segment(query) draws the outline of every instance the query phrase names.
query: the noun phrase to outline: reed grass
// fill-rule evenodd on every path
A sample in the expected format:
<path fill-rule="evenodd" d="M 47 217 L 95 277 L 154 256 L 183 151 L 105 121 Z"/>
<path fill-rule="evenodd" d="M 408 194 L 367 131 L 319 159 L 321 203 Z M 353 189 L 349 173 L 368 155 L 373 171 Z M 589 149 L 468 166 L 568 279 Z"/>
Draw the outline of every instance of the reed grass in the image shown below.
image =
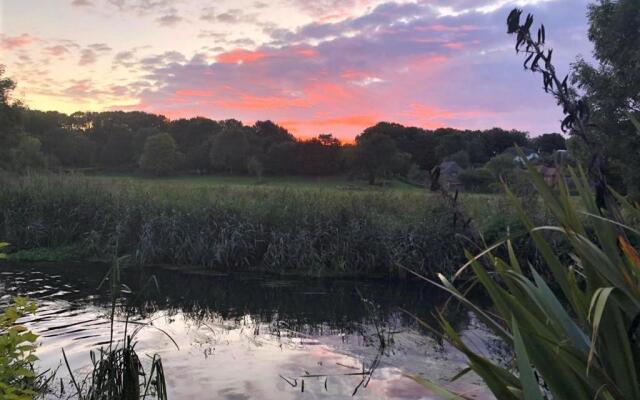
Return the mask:
<path fill-rule="evenodd" d="M 233 186 L 150 185 L 128 180 L 119 181 L 55 175 L 37 175 L 23 177 L 1 176 L 0 208 L 4 210 L 0 223 L 0 234 L 18 250 L 73 247 L 83 259 L 108 259 L 117 241 L 122 254 L 131 254 L 136 262 L 143 265 L 166 264 L 230 271 L 258 270 L 278 273 L 321 276 L 334 275 L 368 275 L 385 276 L 397 274 L 396 262 L 415 264 L 421 272 L 445 272 L 462 260 L 462 239 L 453 225 L 451 213 L 438 196 L 419 191 Z M 506 200 L 499 196 L 462 196 L 462 201 L 477 213 L 481 225 L 509 214 L 505 209 Z"/>

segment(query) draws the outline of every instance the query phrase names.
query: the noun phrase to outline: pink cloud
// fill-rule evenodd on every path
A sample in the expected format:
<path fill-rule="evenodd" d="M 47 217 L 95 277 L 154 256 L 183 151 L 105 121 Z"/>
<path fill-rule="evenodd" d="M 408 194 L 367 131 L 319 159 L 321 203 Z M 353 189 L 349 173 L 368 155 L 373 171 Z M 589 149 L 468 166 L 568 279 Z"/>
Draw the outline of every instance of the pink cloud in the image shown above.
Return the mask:
<path fill-rule="evenodd" d="M 37 38 L 27 33 L 22 33 L 24 34 L 18 36 L 14 36 L 2 35 L 0 38 L 0 47 L 1 47 L 7 50 L 13 50 L 27 46 L 37 41 Z"/>
<path fill-rule="evenodd" d="M 49 56 L 56 57 L 61 57 L 69 53 L 69 49 L 66 47 L 62 45 L 56 45 L 54 46 L 46 47 L 43 51 L 43 53 Z"/>
<path fill-rule="evenodd" d="M 212 97 L 213 95 L 213 91 L 209 90 L 187 89 L 180 89 L 182 90 L 178 90 L 174 93 L 178 96 L 193 97 Z"/>
<path fill-rule="evenodd" d="M 260 51 L 252 51 L 240 49 L 237 49 L 232 51 L 220 54 L 216 58 L 216 62 L 224 64 L 231 64 L 248 63 L 255 62 L 267 57 L 267 53 Z"/>

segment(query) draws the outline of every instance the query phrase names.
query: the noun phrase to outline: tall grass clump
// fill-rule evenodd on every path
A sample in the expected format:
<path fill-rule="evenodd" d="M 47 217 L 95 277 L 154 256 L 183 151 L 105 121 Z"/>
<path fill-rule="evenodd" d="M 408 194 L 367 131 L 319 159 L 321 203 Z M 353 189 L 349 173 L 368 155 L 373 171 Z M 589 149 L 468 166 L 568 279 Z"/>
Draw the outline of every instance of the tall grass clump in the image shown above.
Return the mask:
<path fill-rule="evenodd" d="M 512 349 L 513 359 L 498 364 L 466 344 L 445 317 L 440 317 L 441 330 L 448 341 L 467 356 L 470 369 L 479 375 L 498 399 L 640 399 L 640 349 L 638 341 L 640 322 L 640 257 L 637 244 L 640 232 L 624 222 L 627 217 L 638 218 L 640 209 L 618 196 L 619 208 L 602 209 L 598 206 L 584 173 L 571 173 L 579 194 L 580 204 L 576 208 L 569 197 L 566 184 L 562 183 L 558 193 L 553 191 L 533 168 L 529 167 L 529 173 L 549 212 L 554 216 L 555 224 L 536 226 L 524 210 L 519 200 L 506 188 L 521 220 L 542 257 L 549 279 L 543 279 L 543 269 L 519 261 L 510 237 L 473 257 L 467 252 L 468 262 L 450 280 L 440 273 L 440 283 L 432 282 L 450 293 L 471 310 Z M 454 280 L 470 268 L 474 282 L 483 289 L 493 305 L 489 309 L 482 308 L 454 285 Z M 546 231 L 561 235 L 569 245 L 568 257 L 558 254 L 543 235 Z M 499 245 L 507 249 L 505 258 L 494 255 Z M 449 398 L 465 398 L 448 393 Z M 432 388 L 430 383 L 418 380 Z"/>
<path fill-rule="evenodd" d="M 147 399 L 168 400 L 167 388 L 162 361 L 158 353 L 151 356 L 149 372 L 147 373 L 141 360 L 136 350 L 136 336 L 143 328 L 151 326 L 144 324 L 140 324 L 130 333 L 127 315 L 122 341 L 114 337 L 114 325 L 119 298 L 123 287 L 127 288 L 120 282 L 120 264 L 126 257 L 115 258 L 114 263 L 101 284 L 107 282 L 110 286 L 111 301 L 110 324 L 110 335 L 108 345 L 90 353 L 91 363 L 91 372 L 82 380 L 77 379 L 67 359 L 63 348 L 63 356 L 75 394 L 79 400 L 138 400 Z M 157 281 L 152 277 L 149 283 L 154 282 L 157 286 Z"/>
<path fill-rule="evenodd" d="M 5 210 L 0 219 L 0 233 L 19 250 L 42 248 L 75 248 L 82 259 L 108 259 L 117 241 L 123 254 L 131 254 L 137 263 L 145 265 L 166 264 L 198 267 L 228 271 L 258 270 L 287 274 L 320 275 L 371 275 L 384 276 L 398 271 L 390 268 L 397 262 L 411 263 L 424 272 L 440 271 L 443 265 L 454 265 L 461 260 L 462 241 L 448 209 L 437 196 L 421 192 L 406 192 L 389 190 L 367 191 L 218 186 L 206 188 L 161 185 L 153 186 L 122 182 L 108 184 L 83 177 L 48 175 L 50 176 L 2 177 L 3 190 L 0 194 L 0 207 Z M 492 207 L 491 212 L 501 212 Z"/>

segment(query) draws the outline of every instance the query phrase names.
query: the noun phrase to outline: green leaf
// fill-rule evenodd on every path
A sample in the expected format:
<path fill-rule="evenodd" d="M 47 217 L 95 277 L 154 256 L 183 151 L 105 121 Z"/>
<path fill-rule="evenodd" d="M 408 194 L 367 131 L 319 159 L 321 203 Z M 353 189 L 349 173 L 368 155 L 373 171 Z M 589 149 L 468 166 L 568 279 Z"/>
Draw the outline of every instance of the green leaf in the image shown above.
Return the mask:
<path fill-rule="evenodd" d="M 465 400 L 466 398 L 458 395 L 451 392 L 439 385 L 433 383 L 421 377 L 412 375 L 404 375 L 406 376 L 422 386 L 429 390 L 435 395 L 444 400 Z"/>
<path fill-rule="evenodd" d="M 524 342 L 520 333 L 516 319 L 512 319 L 512 328 L 514 339 L 514 346 L 516 355 L 516 359 L 520 376 L 520 380 L 522 384 L 523 395 L 525 400 L 544 400 L 530 362 Z"/>

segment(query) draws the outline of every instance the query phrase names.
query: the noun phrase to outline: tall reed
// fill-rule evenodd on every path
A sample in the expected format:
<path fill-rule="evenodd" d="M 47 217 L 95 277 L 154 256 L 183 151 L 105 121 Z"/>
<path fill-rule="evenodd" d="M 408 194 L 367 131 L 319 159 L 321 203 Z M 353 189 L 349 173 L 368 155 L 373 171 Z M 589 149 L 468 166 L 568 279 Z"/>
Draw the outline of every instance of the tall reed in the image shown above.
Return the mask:
<path fill-rule="evenodd" d="M 6 177 L 2 181 L 0 231 L 18 249 L 73 246 L 80 252 L 79 257 L 107 259 L 118 241 L 122 253 L 130 254 L 138 264 L 165 264 L 191 266 L 228 271 L 253 270 L 310 275 L 385 275 L 398 272 L 393 266 L 395 262 L 412 263 L 423 272 L 444 271 L 462 260 L 462 240 L 452 222 L 452 215 L 437 197 L 421 192 L 375 191 L 352 191 L 333 189 L 301 189 L 221 186 L 208 188 L 139 185 L 126 183 L 106 185 L 87 178 L 53 176 Z M 501 214 L 499 197 L 471 199 L 484 216 Z"/>

